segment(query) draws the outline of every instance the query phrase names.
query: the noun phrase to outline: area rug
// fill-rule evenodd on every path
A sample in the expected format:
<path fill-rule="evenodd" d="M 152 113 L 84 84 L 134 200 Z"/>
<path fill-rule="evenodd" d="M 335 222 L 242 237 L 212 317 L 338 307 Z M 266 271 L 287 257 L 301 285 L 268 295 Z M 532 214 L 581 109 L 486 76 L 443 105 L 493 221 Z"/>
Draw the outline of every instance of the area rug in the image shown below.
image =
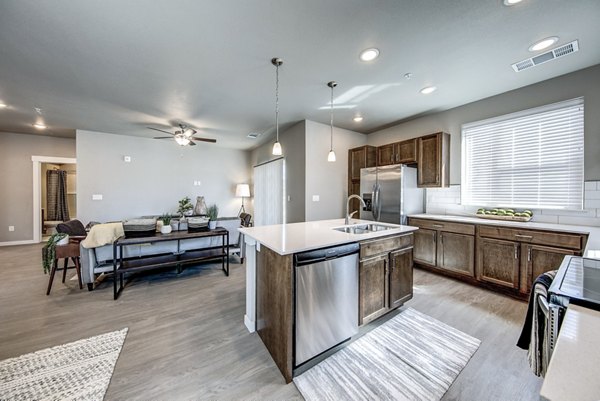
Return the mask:
<path fill-rule="evenodd" d="M 440 400 L 480 345 L 479 340 L 411 308 L 407 309 L 294 379 L 295 384 L 307 401 L 325 400 Z"/>
<path fill-rule="evenodd" d="M 120 330 L 27 354 L 18 357 L 0 361 L 0 400 L 103 400 L 105 394 L 110 382 L 114 368 L 126 337 L 128 328 Z"/>

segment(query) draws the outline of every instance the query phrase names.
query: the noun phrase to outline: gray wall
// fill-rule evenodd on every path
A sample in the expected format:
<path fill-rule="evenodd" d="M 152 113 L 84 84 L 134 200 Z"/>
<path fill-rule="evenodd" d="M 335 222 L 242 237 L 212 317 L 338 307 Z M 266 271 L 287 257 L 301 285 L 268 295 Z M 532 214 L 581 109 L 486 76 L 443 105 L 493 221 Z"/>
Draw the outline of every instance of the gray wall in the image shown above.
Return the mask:
<path fill-rule="evenodd" d="M 348 153 L 348 149 L 366 144 L 367 136 L 363 134 L 356 132 L 334 127 L 333 140 L 333 147 L 336 154 L 336 162 L 328 162 L 327 157 L 330 147 L 330 126 L 312 121 L 306 121 L 306 221 L 311 221 L 344 217 L 345 212 L 347 195 Z M 319 202 L 311 201 L 314 194 L 319 196 Z"/>
<path fill-rule="evenodd" d="M 77 186 L 78 216 L 83 222 L 120 220 L 145 215 L 154 215 L 176 211 L 178 200 L 188 195 L 195 205 L 196 196 L 203 195 L 207 204 L 216 203 L 220 209 L 220 216 L 236 216 L 242 200 L 235 197 L 235 185 L 249 181 L 248 160 L 249 152 L 222 148 L 214 145 L 200 142 L 195 147 L 179 147 L 171 140 L 160 140 L 77 130 Z M 103 201 L 92 200 L 92 194 L 103 194 Z M 123 156 L 131 156 L 130 164 L 123 161 Z M 201 181 L 201 186 L 194 186 L 194 181 Z"/>
<path fill-rule="evenodd" d="M 286 162 L 286 189 L 288 197 L 288 201 L 286 207 L 287 223 L 301 222 L 305 220 L 305 187 L 306 173 L 305 150 L 306 138 L 305 133 L 306 125 L 305 121 L 300 121 L 291 127 L 281 132 L 280 133 L 280 141 Z M 266 143 L 252 151 L 251 159 L 252 166 L 280 157 L 272 155 L 273 140 Z"/>
<path fill-rule="evenodd" d="M 451 133 L 450 184 L 461 184 L 461 124 L 481 120 L 548 104 L 583 96 L 585 97 L 585 180 L 600 180 L 600 102 L 600 64 L 592 67 L 488 98 L 449 110 L 414 119 L 368 135 L 368 144 L 377 146 L 403 139 L 407 139 L 439 131 Z M 520 72 L 526 74 L 535 73 L 535 69 L 530 71 Z"/>
<path fill-rule="evenodd" d="M 33 240 L 33 164 L 30 156 L 70 157 L 75 158 L 75 140 L 72 139 L 0 132 L 0 168 L 2 172 L 0 176 L 0 242 L 19 241 Z M 16 226 L 14 232 L 8 232 L 8 225 Z"/>

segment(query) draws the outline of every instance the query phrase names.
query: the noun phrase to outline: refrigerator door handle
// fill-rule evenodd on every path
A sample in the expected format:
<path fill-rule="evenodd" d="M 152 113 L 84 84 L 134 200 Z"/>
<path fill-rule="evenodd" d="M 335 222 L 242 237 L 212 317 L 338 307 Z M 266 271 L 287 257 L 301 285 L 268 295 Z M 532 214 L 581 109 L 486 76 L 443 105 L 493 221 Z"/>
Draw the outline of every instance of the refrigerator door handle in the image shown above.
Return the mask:
<path fill-rule="evenodd" d="M 380 221 L 381 209 L 381 199 L 380 194 L 381 186 L 377 183 L 375 188 L 374 205 L 374 217 L 376 221 Z"/>

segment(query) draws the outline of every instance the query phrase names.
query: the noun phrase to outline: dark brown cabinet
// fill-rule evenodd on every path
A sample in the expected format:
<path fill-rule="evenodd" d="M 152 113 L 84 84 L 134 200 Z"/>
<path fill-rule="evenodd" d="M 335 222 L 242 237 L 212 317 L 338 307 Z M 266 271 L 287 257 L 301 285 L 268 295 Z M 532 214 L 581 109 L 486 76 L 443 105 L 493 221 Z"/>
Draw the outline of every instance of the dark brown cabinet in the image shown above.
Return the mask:
<path fill-rule="evenodd" d="M 531 289 L 534 280 L 541 274 L 548 271 L 558 269 L 563 261 L 565 255 L 573 255 L 576 253 L 570 250 L 552 247 L 534 245 L 526 244 L 522 244 L 521 287 L 521 292 L 528 293 Z"/>
<path fill-rule="evenodd" d="M 421 228 L 414 233 L 414 261 L 421 264 L 432 266 L 436 266 L 437 240 L 437 231 L 423 228 Z M 411 226 L 414 223 L 408 222 Z"/>
<path fill-rule="evenodd" d="M 360 320 L 360 324 L 368 323 L 385 313 L 387 308 L 387 294 L 388 288 L 387 281 L 388 255 L 386 254 L 374 258 L 363 261 L 360 264 L 359 308 Z"/>
<path fill-rule="evenodd" d="M 377 149 L 378 148 L 366 145 L 348 150 L 348 195 L 357 194 L 355 195 L 360 195 L 360 169 L 368 167 L 376 167 Z M 352 200 L 350 206 L 350 212 L 358 211 L 360 204 L 358 200 Z"/>
<path fill-rule="evenodd" d="M 390 236 L 362 242 L 360 244 L 359 285 L 359 324 L 361 325 L 371 322 L 386 313 L 400 306 L 413 297 L 413 256 L 412 252 L 414 240 L 412 233 L 403 235 Z"/>
<path fill-rule="evenodd" d="M 478 256 L 477 265 L 477 280 L 491 283 L 505 287 L 517 289 L 519 285 L 519 244 L 516 242 L 503 240 L 484 238 L 479 238 L 478 243 L 477 252 Z"/>
<path fill-rule="evenodd" d="M 474 275 L 474 263 L 475 241 L 474 236 L 441 231 L 439 234 L 439 240 L 437 246 L 437 264 L 440 268 L 473 277 Z"/>
<path fill-rule="evenodd" d="M 408 249 L 399 250 L 390 253 L 390 258 L 389 301 L 390 308 L 395 308 L 400 306 L 413 297 L 413 262 L 412 249 L 408 248 Z"/>
<path fill-rule="evenodd" d="M 417 139 L 417 178 L 419 187 L 445 187 L 449 186 L 449 135 L 445 133 L 440 133 L 424 136 Z"/>
<path fill-rule="evenodd" d="M 406 140 L 381 146 L 377 148 L 377 165 L 382 166 L 394 164 L 413 164 L 417 162 L 417 138 Z"/>

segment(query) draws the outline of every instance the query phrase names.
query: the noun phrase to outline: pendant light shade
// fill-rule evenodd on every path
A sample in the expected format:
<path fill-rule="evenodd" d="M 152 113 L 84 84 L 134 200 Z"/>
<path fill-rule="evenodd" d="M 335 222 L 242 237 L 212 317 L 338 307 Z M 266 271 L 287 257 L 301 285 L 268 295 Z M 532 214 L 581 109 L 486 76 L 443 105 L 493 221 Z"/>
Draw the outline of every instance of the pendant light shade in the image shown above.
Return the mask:
<path fill-rule="evenodd" d="M 271 63 L 276 67 L 276 75 L 275 98 L 276 102 L 275 103 L 275 111 L 276 133 L 276 141 L 273 146 L 272 154 L 278 156 L 282 155 L 282 149 L 281 145 L 279 141 L 279 84 L 279 67 L 283 64 L 283 60 L 276 57 L 271 59 Z"/>
<path fill-rule="evenodd" d="M 330 150 L 327 158 L 328 162 L 334 162 L 336 161 L 336 157 L 335 153 L 333 149 L 333 91 L 336 86 L 337 86 L 337 82 L 333 81 L 329 81 L 327 85 L 331 88 L 330 112 Z"/>

